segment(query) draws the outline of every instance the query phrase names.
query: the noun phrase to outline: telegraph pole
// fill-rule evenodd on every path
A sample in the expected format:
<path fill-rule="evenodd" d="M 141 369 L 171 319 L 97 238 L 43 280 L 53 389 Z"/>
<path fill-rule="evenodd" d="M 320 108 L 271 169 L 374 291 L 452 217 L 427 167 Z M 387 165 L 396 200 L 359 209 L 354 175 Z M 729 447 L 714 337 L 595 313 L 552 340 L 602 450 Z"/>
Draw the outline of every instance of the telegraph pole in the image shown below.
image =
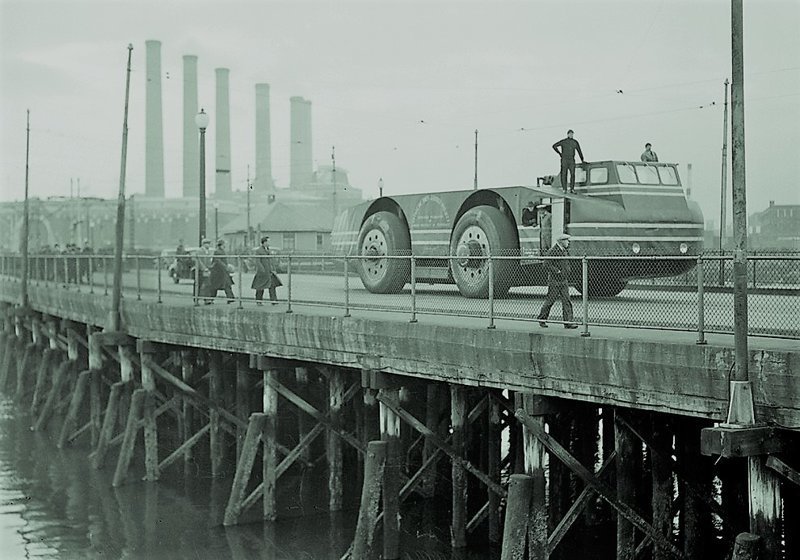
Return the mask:
<path fill-rule="evenodd" d="M 477 128 L 474 132 L 475 136 L 474 157 L 474 179 L 473 190 L 478 190 L 478 132 Z"/>
<path fill-rule="evenodd" d="M 332 198 L 333 214 L 333 221 L 335 221 L 337 214 L 337 201 L 336 194 L 337 196 L 336 174 L 335 151 L 335 146 L 332 146 L 331 158 L 332 160 L 332 170 L 333 192 Z"/>
<path fill-rule="evenodd" d="M 27 113 L 26 136 L 25 184 L 24 195 L 23 228 L 21 244 L 22 266 L 22 281 L 21 304 L 23 308 L 27 308 L 29 303 L 28 296 L 28 269 L 29 265 L 28 258 L 29 216 L 29 150 L 30 128 L 30 111 L 28 108 Z"/>
<path fill-rule="evenodd" d="M 719 246 L 720 254 L 724 246 L 724 239 L 726 224 L 726 209 L 727 187 L 727 154 L 728 132 L 728 91 L 729 81 L 726 77 L 724 84 L 724 117 L 723 136 L 722 157 L 721 180 L 721 196 L 720 219 Z"/>
<path fill-rule="evenodd" d="M 248 250 L 252 247 L 251 234 L 250 198 L 250 194 L 252 187 L 250 180 L 250 167 L 248 164 L 247 169 L 247 182 L 246 205 L 246 229 L 246 245 Z"/>
<path fill-rule="evenodd" d="M 130 89 L 131 59 L 133 45 L 129 43 L 126 76 L 126 87 L 123 124 L 122 139 L 122 149 L 116 224 L 114 270 L 112 294 L 112 304 L 111 331 L 120 331 L 121 317 L 120 311 L 121 303 L 121 283 L 125 212 L 125 178 L 127 151 L 129 95 Z"/>

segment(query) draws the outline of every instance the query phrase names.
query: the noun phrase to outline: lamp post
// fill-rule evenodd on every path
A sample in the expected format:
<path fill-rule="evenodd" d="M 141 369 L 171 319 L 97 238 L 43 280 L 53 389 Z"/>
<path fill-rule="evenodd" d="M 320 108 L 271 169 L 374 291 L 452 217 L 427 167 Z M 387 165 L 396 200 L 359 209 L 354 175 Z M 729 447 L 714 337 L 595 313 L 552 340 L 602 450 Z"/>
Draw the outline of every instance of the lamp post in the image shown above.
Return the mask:
<path fill-rule="evenodd" d="M 199 180 L 199 234 L 198 245 L 202 245 L 202 241 L 206 234 L 206 206 L 205 183 L 205 132 L 209 123 L 209 118 L 207 113 L 201 107 L 201 111 L 195 116 L 195 121 L 200 133 L 200 152 L 199 169 L 200 173 Z"/>
<path fill-rule="evenodd" d="M 214 221 L 215 231 L 215 244 L 217 239 L 219 239 L 218 220 L 218 214 L 219 204 L 216 200 L 213 205 L 214 207 L 214 215 L 215 223 Z"/>

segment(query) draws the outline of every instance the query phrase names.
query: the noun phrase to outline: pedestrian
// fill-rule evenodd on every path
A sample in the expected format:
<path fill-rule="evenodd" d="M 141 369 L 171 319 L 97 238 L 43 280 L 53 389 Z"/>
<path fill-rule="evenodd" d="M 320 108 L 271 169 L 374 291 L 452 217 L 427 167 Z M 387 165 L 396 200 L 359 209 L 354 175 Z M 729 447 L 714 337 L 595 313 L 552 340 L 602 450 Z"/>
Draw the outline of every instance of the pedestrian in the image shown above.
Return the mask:
<path fill-rule="evenodd" d="M 233 281 L 230 275 L 230 271 L 228 266 L 226 253 L 224 249 L 225 242 L 223 239 L 219 239 L 211 261 L 210 272 L 208 279 L 208 287 L 206 291 L 206 296 L 211 297 L 216 297 L 218 290 L 223 289 L 228 299 L 228 304 L 232 303 L 236 300 L 232 290 Z M 206 299 L 206 304 L 214 303 L 210 299 Z"/>
<path fill-rule="evenodd" d="M 204 296 L 208 294 L 209 288 L 210 274 L 213 258 L 210 246 L 210 240 L 204 237 L 201 241 L 201 246 L 197 254 L 197 260 L 196 264 L 197 268 L 196 289 L 195 288 L 196 296 Z M 204 300 L 206 305 L 213 303 L 209 297 Z"/>
<path fill-rule="evenodd" d="M 552 226 L 552 217 L 551 206 L 547 204 L 542 204 L 536 207 L 540 212 L 539 222 L 540 226 L 540 254 L 549 250 L 551 246 Z"/>
<path fill-rule="evenodd" d="M 251 288 L 255 290 L 255 298 L 258 305 L 262 305 L 264 290 L 267 289 L 269 293 L 269 298 L 273 305 L 277 305 L 277 301 L 276 288 L 282 285 L 282 283 L 273 270 L 272 261 L 268 244 L 269 236 L 262 236 L 260 245 L 255 252 L 255 267 L 256 273 L 251 284 Z"/>
<path fill-rule="evenodd" d="M 658 162 L 658 157 L 656 153 L 652 149 L 651 143 L 645 143 L 645 151 L 641 154 L 640 158 L 642 162 Z"/>
<path fill-rule="evenodd" d="M 523 226 L 536 226 L 538 222 L 537 213 L 537 209 L 536 202 L 532 200 L 527 202 L 527 206 L 523 208 L 521 216 L 521 221 Z"/>
<path fill-rule="evenodd" d="M 562 308 L 562 318 L 564 322 L 564 328 L 574 329 L 579 326 L 573 322 L 573 308 L 570 300 L 568 280 L 570 273 L 570 261 L 566 258 L 569 254 L 568 249 L 571 237 L 567 234 L 563 233 L 556 237 L 556 242 L 546 255 L 550 257 L 558 257 L 560 258 L 545 261 L 544 265 L 547 271 L 548 279 L 548 292 L 537 319 L 541 328 L 548 328 L 546 321 L 549 316 L 551 308 L 556 300 L 560 299 Z"/>
<path fill-rule="evenodd" d="M 552 146 L 555 152 L 560 155 L 561 165 L 560 176 L 562 189 L 566 192 L 574 193 L 575 181 L 575 152 L 577 151 L 582 163 L 586 163 L 579 142 L 573 138 L 574 131 L 570 129 L 567 133 L 567 137 L 557 142 Z M 567 183 L 567 176 L 568 172 L 570 177 L 569 189 Z"/>

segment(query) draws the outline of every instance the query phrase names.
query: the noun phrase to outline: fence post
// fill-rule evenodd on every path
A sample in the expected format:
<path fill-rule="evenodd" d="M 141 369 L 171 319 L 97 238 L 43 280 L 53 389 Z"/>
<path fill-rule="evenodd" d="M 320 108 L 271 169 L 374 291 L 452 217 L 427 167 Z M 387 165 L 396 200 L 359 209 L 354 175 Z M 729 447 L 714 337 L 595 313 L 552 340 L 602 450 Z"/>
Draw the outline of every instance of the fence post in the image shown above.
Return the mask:
<path fill-rule="evenodd" d="M 590 333 L 588 327 L 588 262 L 588 258 L 584 255 L 582 258 L 582 300 L 583 312 L 582 310 L 583 318 L 583 330 L 581 334 L 582 337 L 589 337 Z"/>
<path fill-rule="evenodd" d="M 702 256 L 699 256 L 697 260 L 697 279 L 698 309 L 698 336 L 696 344 L 701 345 L 706 344 L 705 338 L 704 311 L 704 272 Z"/>
<path fill-rule="evenodd" d="M 200 271 L 200 257 L 196 255 L 195 262 L 195 268 L 194 266 L 195 274 L 193 291 L 194 293 L 194 306 L 199 306 L 201 284 L 200 283 L 201 276 Z"/>
<path fill-rule="evenodd" d="M 488 329 L 495 329 L 494 318 L 494 269 L 492 256 L 490 250 L 488 255 L 489 265 L 488 289 L 489 307 L 489 322 Z"/>
<path fill-rule="evenodd" d="M 241 309 L 243 308 L 243 296 L 242 292 L 243 288 L 242 277 L 242 260 L 241 255 L 236 255 L 237 262 L 238 276 L 238 284 L 239 282 L 238 291 L 238 300 L 239 298 L 238 308 Z"/>
<path fill-rule="evenodd" d="M 63 271 L 64 275 L 63 280 L 63 285 L 65 288 L 69 288 L 68 283 L 69 285 L 68 264 L 68 259 L 66 255 L 62 256 L 63 262 Z"/>
<path fill-rule="evenodd" d="M 411 261 L 411 315 L 410 323 L 417 323 L 416 312 L 416 260 L 413 255 L 410 257 Z"/>
<path fill-rule="evenodd" d="M 754 259 L 752 259 L 752 288 L 755 289 L 757 284 L 756 279 L 756 262 L 758 262 Z"/>
<path fill-rule="evenodd" d="M 349 283 L 348 262 L 347 255 L 344 258 L 344 267 L 345 289 L 345 313 L 344 317 L 350 317 L 349 302 Z"/>
<path fill-rule="evenodd" d="M 137 300 L 141 300 L 141 274 L 140 259 L 139 255 L 134 256 L 135 262 L 134 262 L 136 269 L 137 291 Z"/>
<path fill-rule="evenodd" d="M 93 280 L 94 266 L 93 268 L 94 255 L 91 253 L 89 253 L 88 260 L 88 279 L 90 294 L 94 294 Z"/>
<path fill-rule="evenodd" d="M 103 266 L 104 284 L 104 295 L 108 296 L 108 282 L 107 265 L 107 261 L 106 256 L 102 257 Z"/>
<path fill-rule="evenodd" d="M 292 308 L 292 259 L 291 255 L 288 256 L 287 271 L 287 299 L 288 307 L 286 313 L 293 313 Z"/>

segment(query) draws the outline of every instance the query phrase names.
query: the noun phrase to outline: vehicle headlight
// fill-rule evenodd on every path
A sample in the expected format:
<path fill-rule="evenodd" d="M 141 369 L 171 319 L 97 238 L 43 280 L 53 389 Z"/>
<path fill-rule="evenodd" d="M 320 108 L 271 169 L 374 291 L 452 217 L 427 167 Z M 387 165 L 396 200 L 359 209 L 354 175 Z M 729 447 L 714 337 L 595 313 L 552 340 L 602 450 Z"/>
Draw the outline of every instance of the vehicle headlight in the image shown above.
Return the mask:
<path fill-rule="evenodd" d="M 639 244 L 637 243 L 633 243 L 631 247 L 632 252 L 635 254 L 639 254 L 641 250 L 641 248 Z"/>
<path fill-rule="evenodd" d="M 685 254 L 688 252 L 689 248 L 688 244 L 684 242 L 685 243 L 681 243 L 679 247 L 679 250 L 681 254 Z"/>

